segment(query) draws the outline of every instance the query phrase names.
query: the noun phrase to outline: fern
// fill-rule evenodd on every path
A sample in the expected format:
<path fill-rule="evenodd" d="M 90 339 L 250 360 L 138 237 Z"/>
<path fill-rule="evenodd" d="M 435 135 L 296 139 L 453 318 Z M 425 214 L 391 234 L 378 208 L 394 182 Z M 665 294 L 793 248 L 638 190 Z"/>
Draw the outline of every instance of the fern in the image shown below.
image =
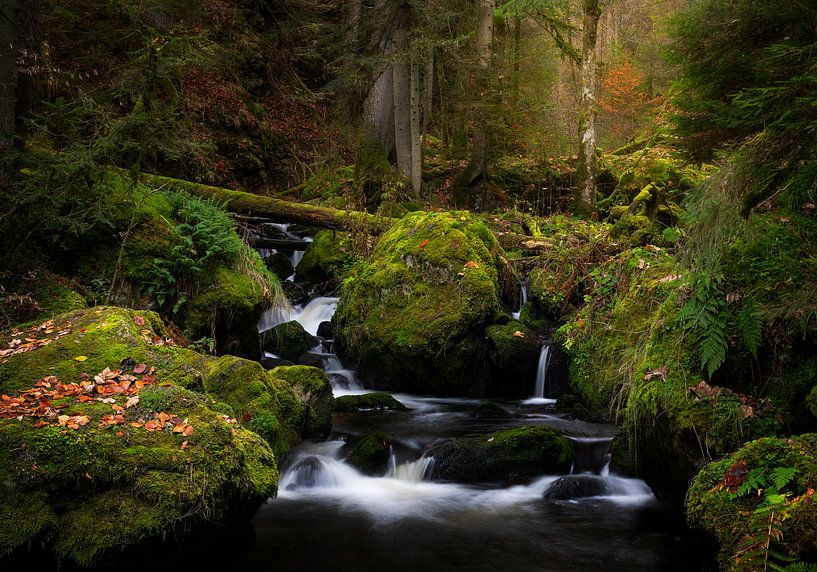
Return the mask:
<path fill-rule="evenodd" d="M 745 345 L 755 359 L 762 340 L 762 318 L 759 310 L 756 304 L 749 298 L 743 305 L 737 317 L 738 327 Z"/>
<path fill-rule="evenodd" d="M 728 346 L 727 328 L 729 315 L 727 310 L 725 297 L 717 283 L 717 278 L 700 275 L 695 275 L 693 282 L 693 294 L 682 307 L 676 320 L 685 328 L 699 332 L 701 337 L 699 347 L 702 369 L 706 370 L 710 380 L 714 372 L 725 362 Z"/>

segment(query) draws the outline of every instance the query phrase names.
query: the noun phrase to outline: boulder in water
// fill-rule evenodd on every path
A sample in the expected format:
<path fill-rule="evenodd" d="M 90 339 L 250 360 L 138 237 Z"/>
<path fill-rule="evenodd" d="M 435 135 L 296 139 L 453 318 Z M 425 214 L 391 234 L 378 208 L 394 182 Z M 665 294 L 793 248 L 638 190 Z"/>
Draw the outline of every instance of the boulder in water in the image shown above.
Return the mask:
<path fill-rule="evenodd" d="M 476 419 L 508 419 L 514 417 L 511 413 L 492 401 L 482 401 L 475 409 L 471 411 L 470 416 Z"/>
<path fill-rule="evenodd" d="M 538 336 L 520 321 L 510 320 L 503 324 L 496 323 L 487 327 L 486 331 L 488 354 L 490 364 L 491 382 L 499 390 L 519 396 L 530 396 L 532 380 L 535 379 L 542 342 Z"/>
<path fill-rule="evenodd" d="M 546 500 L 569 500 L 604 495 L 607 490 L 606 480 L 602 477 L 591 475 L 568 475 L 560 478 L 552 483 L 544 492 L 543 497 Z"/>
<path fill-rule="evenodd" d="M 284 359 L 294 362 L 298 362 L 298 358 L 305 352 L 314 347 L 318 344 L 318 339 L 306 332 L 301 324 L 293 320 L 288 322 L 278 325 L 263 333 L 263 347 L 264 351 L 273 353 Z"/>
<path fill-rule="evenodd" d="M 541 425 L 527 425 L 522 427 L 500 431 L 486 436 L 449 440 L 433 445 L 429 453 L 435 460 L 433 478 L 462 482 L 505 481 L 563 472 L 569 469 L 572 459 L 572 446 L 568 439 L 555 429 Z"/>
<path fill-rule="evenodd" d="M 304 280 L 315 283 L 325 283 L 331 280 L 339 281 L 344 272 L 344 268 L 350 266 L 354 259 L 351 242 L 348 233 L 329 230 L 321 230 L 316 233 L 311 244 L 307 249 L 297 269 L 298 276 Z"/>
<path fill-rule="evenodd" d="M 331 431 L 331 418 L 334 402 L 331 386 L 324 371 L 320 368 L 304 366 L 292 366 L 288 367 L 278 367 L 270 372 L 272 377 L 286 381 L 292 388 L 299 400 L 305 407 L 303 422 L 301 433 L 303 438 L 322 440 L 328 438 Z"/>
<path fill-rule="evenodd" d="M 0 361 L 0 392 L 13 398 L 2 402 L 6 409 L 20 396 L 40 394 L 32 406 L 24 398 L 14 419 L 0 416 L 0 556 L 35 545 L 74 565 L 86 567 L 137 543 L 195 528 L 206 523 L 222 523 L 240 514 L 250 514 L 277 489 L 278 476 L 272 446 L 282 451 L 286 443 L 279 441 L 268 442 L 226 416 L 224 398 L 204 393 L 210 365 L 222 361 L 164 342 L 170 333 L 156 314 L 111 307 L 97 307 L 55 317 L 46 329 L 35 326 L 23 335 L 41 340 L 30 351 L 7 354 Z M 273 400 L 300 405 L 294 392 L 282 381 L 261 385 Z M 235 364 L 247 364 L 263 378 L 268 374 L 256 363 L 231 357 Z M 8 348 L 15 336 L 11 332 L 0 335 L 0 347 Z"/>
<path fill-rule="evenodd" d="M 373 392 L 360 395 L 347 395 L 335 398 L 335 404 L 334 408 L 336 412 L 386 411 L 404 411 L 408 409 L 406 406 L 389 394 L 384 392 Z"/>
<path fill-rule="evenodd" d="M 388 467 L 389 458 L 391 453 L 391 444 L 389 439 L 383 433 L 377 433 L 364 436 L 359 440 L 346 458 L 346 462 L 359 470 L 363 473 L 369 475 L 383 475 Z"/>
<path fill-rule="evenodd" d="M 324 339 L 331 339 L 334 337 L 334 333 L 332 323 L 329 321 L 325 321 L 320 323 L 317 329 L 317 336 Z"/>
<path fill-rule="evenodd" d="M 453 395 L 480 395 L 485 393 L 489 377 L 484 357 L 487 353 L 485 327 L 503 314 L 499 278 L 513 273 L 495 237 L 482 221 L 466 213 L 415 212 L 405 216 L 380 237 L 370 260 L 357 264 L 343 285 L 336 317 L 336 343 L 354 358 L 364 379 L 376 379 L 379 388 Z"/>
<path fill-rule="evenodd" d="M 288 256 L 280 252 L 276 252 L 264 259 L 265 266 L 283 281 L 294 273 L 294 268 Z"/>

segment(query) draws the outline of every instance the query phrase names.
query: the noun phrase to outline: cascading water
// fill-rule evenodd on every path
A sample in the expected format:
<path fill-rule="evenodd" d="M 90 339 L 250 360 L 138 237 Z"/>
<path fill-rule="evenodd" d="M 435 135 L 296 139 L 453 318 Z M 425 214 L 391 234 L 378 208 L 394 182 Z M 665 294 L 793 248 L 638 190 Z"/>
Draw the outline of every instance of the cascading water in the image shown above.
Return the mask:
<path fill-rule="evenodd" d="M 550 353 L 551 347 L 549 341 L 542 346 L 538 363 L 535 381 L 534 395 L 529 399 L 523 402 L 523 404 L 530 405 L 556 404 L 556 400 L 544 397 L 547 377 L 547 372 L 550 360 Z"/>
<path fill-rule="evenodd" d="M 608 476 L 610 467 L 611 456 L 610 449 L 613 439 L 610 437 L 568 437 L 573 444 L 574 460 L 571 470 L 571 474 L 590 474 L 604 476 Z"/>
<path fill-rule="evenodd" d="M 525 279 L 521 281 L 520 292 L 520 306 L 518 311 L 512 313 L 512 317 L 517 320 L 519 320 L 521 313 L 528 301 L 528 297 L 529 279 Z"/>

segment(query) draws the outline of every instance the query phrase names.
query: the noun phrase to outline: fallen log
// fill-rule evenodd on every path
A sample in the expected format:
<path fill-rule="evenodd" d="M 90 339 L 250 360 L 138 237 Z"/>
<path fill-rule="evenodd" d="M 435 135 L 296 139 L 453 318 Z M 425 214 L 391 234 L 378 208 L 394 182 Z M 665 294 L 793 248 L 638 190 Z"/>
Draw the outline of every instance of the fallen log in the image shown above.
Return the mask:
<path fill-rule="evenodd" d="M 284 250 L 303 251 L 307 250 L 311 242 L 307 241 L 282 239 L 258 238 L 253 237 L 248 239 L 250 245 L 255 248 L 283 249 Z"/>
<path fill-rule="evenodd" d="M 142 173 L 140 177 L 143 183 L 152 187 L 183 191 L 201 198 L 212 199 L 224 205 L 225 209 L 235 213 L 267 219 L 273 222 L 287 222 L 338 230 L 367 230 L 370 234 L 378 235 L 384 232 L 394 224 L 395 219 L 373 215 L 365 212 L 344 210 L 308 204 L 292 202 L 245 192 L 217 187 L 156 175 Z"/>

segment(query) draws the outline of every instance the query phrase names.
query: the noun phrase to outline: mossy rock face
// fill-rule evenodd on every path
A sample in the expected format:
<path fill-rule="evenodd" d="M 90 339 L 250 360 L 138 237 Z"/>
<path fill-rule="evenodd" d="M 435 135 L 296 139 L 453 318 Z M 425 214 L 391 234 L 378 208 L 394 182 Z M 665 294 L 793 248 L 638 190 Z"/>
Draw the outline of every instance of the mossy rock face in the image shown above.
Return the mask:
<path fill-rule="evenodd" d="M 505 481 L 529 478 L 544 474 L 565 473 L 570 467 L 573 458 L 571 442 L 555 429 L 541 425 L 527 425 L 519 428 L 500 431 L 486 436 L 446 441 L 433 447 L 430 451 L 435 460 L 432 478 L 464 482 Z"/>
<path fill-rule="evenodd" d="M 315 234 L 313 241 L 304 254 L 303 258 L 299 264 L 297 270 L 298 279 L 318 284 L 341 279 L 346 268 L 350 267 L 355 258 L 350 254 L 351 244 L 348 233 L 339 233 L 329 230 L 321 230 Z"/>
<path fill-rule="evenodd" d="M 358 441 L 345 460 L 350 465 L 356 468 L 366 475 L 383 475 L 387 468 L 391 450 L 391 445 L 389 440 L 382 432 L 365 436 Z"/>
<path fill-rule="evenodd" d="M 373 392 L 360 395 L 347 395 L 335 398 L 334 411 L 339 412 L 388 411 L 386 410 L 404 411 L 408 408 L 389 394 L 384 392 Z"/>
<path fill-rule="evenodd" d="M 610 403 L 618 403 L 618 422 L 623 426 L 613 450 L 615 466 L 629 468 L 646 481 L 658 497 L 678 505 L 682 504 L 690 480 L 711 457 L 734 451 L 749 439 L 775 433 L 780 427 L 780 419 L 774 408 L 758 407 L 748 417 L 740 395 L 725 389 L 694 389 L 701 380 L 700 361 L 694 338 L 679 326 L 676 320 L 683 283 L 671 257 L 663 252 L 638 248 L 626 252 L 594 271 L 595 287 L 592 294 L 593 304 L 587 304 L 573 320 L 559 330 L 556 339 L 570 355 L 570 388 L 593 413 L 609 411 Z"/>
<path fill-rule="evenodd" d="M 779 537 L 772 538 L 771 549 L 786 557 L 797 559 L 817 553 L 817 499 L 814 494 L 817 484 L 817 434 L 805 434 L 790 438 L 765 438 L 754 441 L 722 459 L 705 466 L 696 477 L 690 489 L 686 507 L 687 517 L 691 526 L 704 530 L 715 537 L 720 544 L 719 562 L 724 569 L 731 569 L 737 556 L 742 556 L 745 564 L 752 565 L 752 557 L 742 549 L 757 542 L 761 546 L 767 543 L 770 520 L 774 519 L 774 528 L 780 532 Z M 774 482 L 783 472 L 790 473 L 790 480 L 777 491 L 787 497 L 772 501 L 769 511 L 769 488 L 775 488 Z M 765 566 L 762 554 L 756 554 L 758 570 Z M 751 484 L 759 478 L 766 479 L 766 484 Z M 746 494 L 737 494 L 742 486 L 748 489 Z M 758 488 L 766 489 L 766 493 L 758 492 Z"/>
<path fill-rule="evenodd" d="M 359 263 L 344 282 L 336 317 L 336 342 L 357 360 L 363 378 L 374 379 L 379 387 L 446 394 L 484 394 L 487 380 L 485 359 L 486 351 L 485 327 L 501 312 L 499 276 L 507 268 L 499 244 L 485 225 L 466 213 L 438 213 L 416 212 L 405 216 L 381 237 L 369 261 Z"/>
<path fill-rule="evenodd" d="M 265 266 L 280 279 L 286 279 L 294 273 L 294 268 L 288 256 L 280 252 L 275 252 L 264 259 Z"/>
<path fill-rule="evenodd" d="M 496 324 L 489 326 L 486 330 L 491 371 L 492 387 L 494 383 L 500 391 L 509 392 L 521 396 L 530 394 L 535 376 L 541 345 L 541 339 L 521 322 L 516 320 L 512 320 L 503 325 Z"/>
<path fill-rule="evenodd" d="M 297 362 L 300 356 L 317 345 L 319 340 L 305 331 L 303 327 L 299 322 L 293 320 L 278 325 L 263 333 L 263 347 L 264 351 L 273 353 L 288 361 Z"/>
<path fill-rule="evenodd" d="M 251 511 L 276 491 L 278 476 L 274 454 L 267 442 L 209 407 L 211 397 L 182 388 L 195 385 L 209 358 L 169 344 L 163 324 L 155 314 L 102 306 L 59 316 L 50 325 L 21 332 L 9 331 L 0 334 L 0 347 L 6 348 L 22 335 L 39 340 L 27 351 L 0 357 L 0 392 L 13 398 L 21 392 L 58 388 L 54 375 L 65 385 L 87 383 L 106 368 L 123 370 L 116 379 L 125 380 L 133 373 L 140 402 L 125 406 L 132 394 L 111 393 L 114 403 L 98 401 L 96 392 L 84 401 L 76 397 L 90 395 L 81 391 L 50 398 L 58 414 L 82 420 L 73 426 L 48 415 L 23 414 L 23 418 L 0 419 L 0 556 L 37 542 L 60 558 L 85 567 L 129 545 L 208 522 L 222 522 L 237 511 Z M 177 425 L 157 413 L 157 409 L 190 430 L 186 434 L 170 430 Z M 141 363 L 156 368 L 152 374 L 143 373 Z M 123 420 L 109 423 L 118 410 Z"/>
<path fill-rule="evenodd" d="M 304 419 L 301 431 L 301 437 L 318 440 L 325 440 L 331 432 L 331 419 L 334 403 L 331 385 L 326 374 L 322 369 L 306 366 L 275 367 L 270 373 L 272 377 L 286 381 L 293 390 L 301 403 L 305 405 Z"/>

